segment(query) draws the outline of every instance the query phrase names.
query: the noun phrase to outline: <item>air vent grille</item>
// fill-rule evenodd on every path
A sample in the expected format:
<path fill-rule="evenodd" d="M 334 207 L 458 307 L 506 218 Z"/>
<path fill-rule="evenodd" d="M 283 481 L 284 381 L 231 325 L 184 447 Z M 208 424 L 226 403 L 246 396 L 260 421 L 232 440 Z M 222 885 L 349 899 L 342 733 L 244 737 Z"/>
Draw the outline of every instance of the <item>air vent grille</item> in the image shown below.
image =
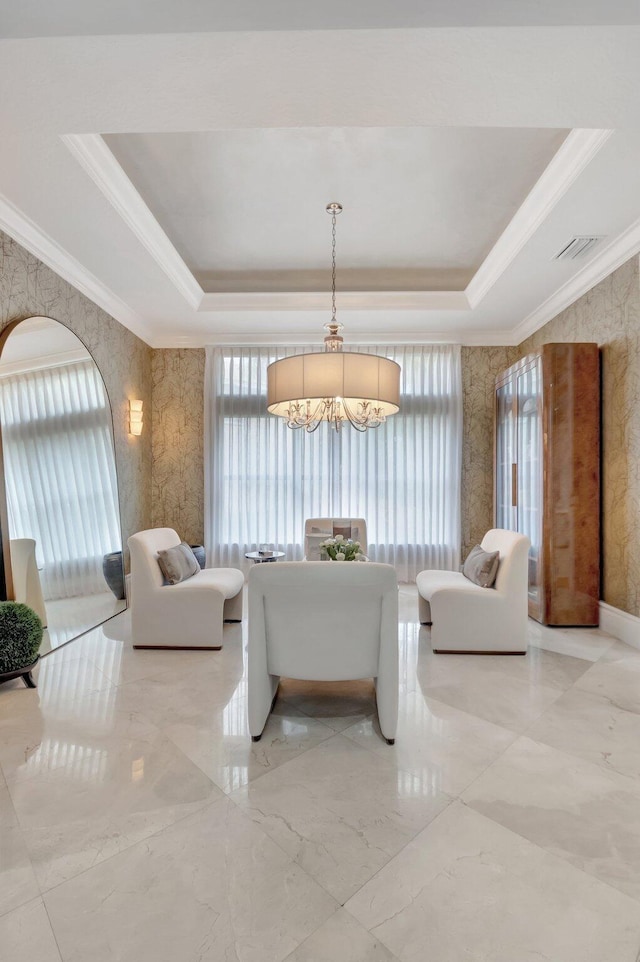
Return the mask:
<path fill-rule="evenodd" d="M 555 255 L 553 259 L 574 259 L 586 256 L 603 238 L 600 236 L 591 235 L 593 236 L 575 236 Z"/>

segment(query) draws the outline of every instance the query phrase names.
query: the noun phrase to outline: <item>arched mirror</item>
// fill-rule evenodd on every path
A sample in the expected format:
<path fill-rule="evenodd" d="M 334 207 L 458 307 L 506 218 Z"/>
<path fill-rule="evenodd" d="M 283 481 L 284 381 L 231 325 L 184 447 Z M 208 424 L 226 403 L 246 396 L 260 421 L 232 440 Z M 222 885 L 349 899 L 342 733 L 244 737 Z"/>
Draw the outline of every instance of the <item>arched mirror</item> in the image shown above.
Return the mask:
<path fill-rule="evenodd" d="M 55 648 L 112 617 L 126 607 L 118 494 L 111 407 L 100 371 L 80 339 L 61 323 L 46 317 L 32 317 L 15 324 L 4 337 L 0 357 L 0 417 L 5 503 L 0 504 L 3 527 L 3 546 L 6 589 L 5 596 L 27 603 L 38 612 L 47 628 L 40 653 Z"/>

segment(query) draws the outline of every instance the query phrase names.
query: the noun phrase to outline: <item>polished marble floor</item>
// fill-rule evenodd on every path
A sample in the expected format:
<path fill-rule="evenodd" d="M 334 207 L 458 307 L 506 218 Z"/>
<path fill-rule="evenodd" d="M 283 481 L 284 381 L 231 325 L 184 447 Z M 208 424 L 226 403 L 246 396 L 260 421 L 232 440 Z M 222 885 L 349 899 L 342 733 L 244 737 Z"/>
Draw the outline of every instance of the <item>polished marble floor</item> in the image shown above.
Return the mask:
<path fill-rule="evenodd" d="M 504 962 L 637 962 L 640 958 L 640 653 L 597 630 L 549 630 L 532 623 L 527 657 L 433 656 L 427 629 L 418 626 L 415 588 L 401 587 L 400 726 L 394 748 L 386 745 L 376 727 L 372 686 L 368 682 L 322 686 L 286 681 L 261 743 L 251 744 L 246 725 L 246 624 L 225 626 L 225 649 L 219 653 L 133 651 L 128 638 L 128 613 L 46 656 L 38 671 L 37 692 L 12 682 L 0 688 L 0 956 L 3 962 Z"/>

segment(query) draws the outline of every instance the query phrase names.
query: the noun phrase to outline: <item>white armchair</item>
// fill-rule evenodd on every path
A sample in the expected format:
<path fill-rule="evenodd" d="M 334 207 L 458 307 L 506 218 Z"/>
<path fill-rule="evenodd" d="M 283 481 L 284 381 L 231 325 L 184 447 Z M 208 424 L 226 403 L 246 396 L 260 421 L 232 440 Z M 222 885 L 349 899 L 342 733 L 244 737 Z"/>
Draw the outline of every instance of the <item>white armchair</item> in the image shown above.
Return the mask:
<path fill-rule="evenodd" d="M 223 621 L 241 621 L 244 577 L 240 570 L 232 568 L 207 568 L 199 571 L 189 579 L 174 585 L 165 585 L 158 561 L 158 551 L 178 545 L 181 539 L 173 529 L 159 528 L 138 532 L 128 539 L 131 561 L 131 607 L 133 648 L 169 648 L 218 650 L 222 647 Z"/>
<path fill-rule="evenodd" d="M 25 604 L 34 610 L 42 622 L 43 627 L 47 627 L 47 616 L 36 559 L 36 541 L 31 538 L 10 539 L 10 556 L 15 600 Z"/>
<path fill-rule="evenodd" d="M 367 555 L 367 529 L 365 520 L 360 518 L 310 518 L 305 523 L 305 560 L 310 561 L 322 560 L 319 548 L 321 542 L 338 534 L 342 534 L 347 539 L 360 542 L 363 554 Z"/>
<path fill-rule="evenodd" d="M 384 564 L 359 564 L 352 562 L 312 562 L 255 566 L 249 576 L 248 708 L 250 732 L 254 741 L 260 739 L 276 697 L 280 676 L 308 680 L 329 681 L 374 678 L 380 730 L 389 744 L 394 743 L 398 713 L 398 589 L 394 567 Z"/>
<path fill-rule="evenodd" d="M 528 554 L 530 542 L 527 537 L 516 532 L 500 529 L 492 529 L 484 536 L 481 547 L 488 552 L 499 551 L 500 557 L 495 587 L 483 588 L 470 581 L 460 572 L 426 570 L 417 574 L 416 583 L 419 593 L 420 623 L 432 624 L 431 639 L 434 652 L 445 653 L 526 654 L 527 648 L 528 586 Z"/>

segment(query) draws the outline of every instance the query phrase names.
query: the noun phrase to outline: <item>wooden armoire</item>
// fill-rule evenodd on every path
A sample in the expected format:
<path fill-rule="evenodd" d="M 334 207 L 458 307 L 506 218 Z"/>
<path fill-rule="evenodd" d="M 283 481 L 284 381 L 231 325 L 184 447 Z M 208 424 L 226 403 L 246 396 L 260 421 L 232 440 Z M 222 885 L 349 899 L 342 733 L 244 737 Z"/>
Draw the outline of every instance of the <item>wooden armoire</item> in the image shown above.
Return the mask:
<path fill-rule="evenodd" d="M 539 351 L 525 356 L 496 379 L 494 459 L 494 526 L 523 532 L 532 540 L 529 558 L 529 616 L 545 625 L 590 626 L 598 625 L 600 589 L 600 370 L 598 345 L 593 343 L 546 343 Z"/>

